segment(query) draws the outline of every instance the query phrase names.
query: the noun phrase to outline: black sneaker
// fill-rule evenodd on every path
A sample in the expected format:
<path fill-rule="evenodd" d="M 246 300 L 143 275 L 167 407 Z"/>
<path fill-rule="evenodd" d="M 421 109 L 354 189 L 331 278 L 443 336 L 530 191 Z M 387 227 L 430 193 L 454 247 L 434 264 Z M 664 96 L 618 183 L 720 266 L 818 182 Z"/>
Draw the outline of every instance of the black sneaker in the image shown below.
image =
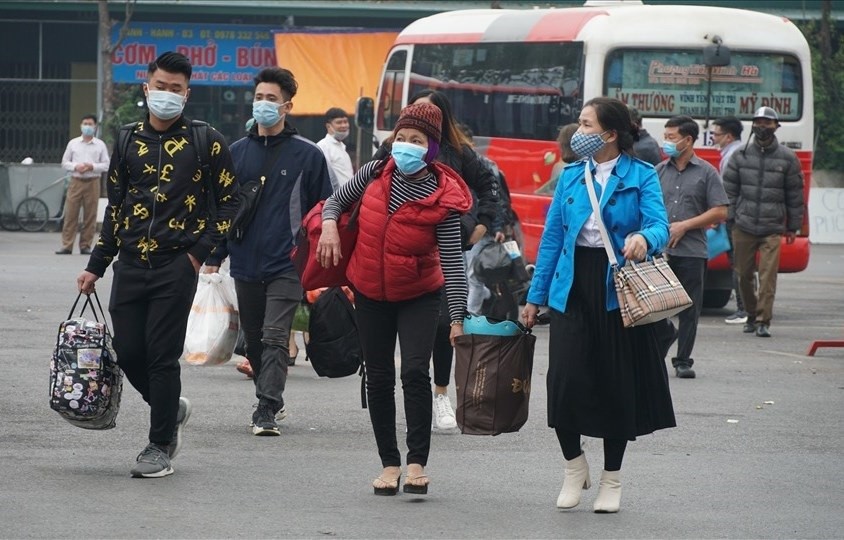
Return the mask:
<path fill-rule="evenodd" d="M 769 338 L 772 336 L 771 335 L 768 329 L 768 326 L 764 324 L 759 324 L 755 331 L 757 337 Z"/>
<path fill-rule="evenodd" d="M 743 329 L 743 333 L 755 333 L 756 331 L 756 326 L 755 322 L 749 321 L 744 324 Z"/>
<path fill-rule="evenodd" d="M 191 405 L 188 399 L 180 396 L 175 430 L 170 443 L 168 446 L 168 455 L 170 459 L 175 458 L 180 451 L 182 444 L 182 428 L 186 425 L 191 414 Z"/>
<path fill-rule="evenodd" d="M 168 454 L 167 448 L 151 443 L 137 456 L 136 464 L 131 471 L 132 478 L 158 478 L 173 474 L 173 472 Z"/>
<path fill-rule="evenodd" d="M 725 318 L 724 322 L 727 324 L 742 324 L 746 323 L 748 319 L 748 315 L 745 311 L 741 310 L 737 310 L 736 312 Z"/>
<path fill-rule="evenodd" d="M 685 364 L 680 364 L 675 367 L 675 373 L 677 378 L 690 379 L 695 379 L 696 375 L 695 371 L 689 366 Z"/>
<path fill-rule="evenodd" d="M 279 436 L 280 432 L 275 417 L 274 407 L 264 403 L 260 403 L 253 415 L 252 419 L 253 429 L 252 428 L 253 435 L 260 436 Z"/>
<path fill-rule="evenodd" d="M 277 423 L 282 421 L 287 418 L 288 414 L 287 410 L 285 405 L 281 405 L 283 406 L 275 412 L 275 419 Z M 257 413 L 253 413 L 253 419 L 249 422 L 249 427 L 254 427 L 254 419 Z M 258 405 L 256 403 L 253 408 L 257 409 Z"/>

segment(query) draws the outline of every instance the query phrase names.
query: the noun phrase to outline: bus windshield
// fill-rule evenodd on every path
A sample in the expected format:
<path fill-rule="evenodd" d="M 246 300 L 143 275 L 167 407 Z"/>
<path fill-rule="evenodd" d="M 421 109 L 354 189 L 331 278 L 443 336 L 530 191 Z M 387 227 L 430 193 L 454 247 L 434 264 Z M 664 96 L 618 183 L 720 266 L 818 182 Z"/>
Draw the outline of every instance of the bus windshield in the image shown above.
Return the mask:
<path fill-rule="evenodd" d="M 604 87 L 607 96 L 617 98 L 637 108 L 642 115 L 653 117 L 670 117 L 676 115 L 687 115 L 698 118 L 705 117 L 707 108 L 707 68 L 703 61 L 701 50 L 649 49 L 617 49 L 607 55 Z M 710 111 L 712 117 L 733 115 L 743 120 L 750 120 L 758 107 L 769 106 L 779 111 L 781 120 L 792 121 L 798 120 L 802 117 L 803 85 L 799 60 L 794 56 L 768 52 L 747 52 L 733 50 L 730 65 L 712 68 L 712 101 Z"/>
<path fill-rule="evenodd" d="M 552 140 L 556 138 L 559 126 L 576 121 L 582 102 L 582 79 L 583 45 L 577 42 L 557 43 L 506 43 L 416 45 L 412 59 L 409 92 L 409 97 L 424 89 L 434 89 L 445 93 L 449 99 L 456 119 L 467 124 L 475 136 L 541 140 Z"/>

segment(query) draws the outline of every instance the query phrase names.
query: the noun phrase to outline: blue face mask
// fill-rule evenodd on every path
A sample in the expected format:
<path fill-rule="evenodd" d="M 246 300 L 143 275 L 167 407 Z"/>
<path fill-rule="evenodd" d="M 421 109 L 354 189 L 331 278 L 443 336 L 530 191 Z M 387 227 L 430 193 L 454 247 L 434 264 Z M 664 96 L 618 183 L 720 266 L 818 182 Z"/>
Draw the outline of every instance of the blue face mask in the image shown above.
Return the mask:
<path fill-rule="evenodd" d="M 590 157 L 601 149 L 606 144 L 602 137 L 606 131 L 600 133 L 586 134 L 578 131 L 573 134 L 570 143 L 573 152 L 581 159 Z"/>
<path fill-rule="evenodd" d="M 94 136 L 96 130 L 95 126 L 89 125 L 81 125 L 81 133 L 83 136 L 90 137 Z"/>
<path fill-rule="evenodd" d="M 427 166 L 424 159 L 428 149 L 414 144 L 402 142 L 393 142 L 392 147 L 391 154 L 399 170 L 406 175 L 410 175 L 418 172 Z"/>
<path fill-rule="evenodd" d="M 676 158 L 683 153 L 683 150 L 677 150 L 677 144 L 673 142 L 669 141 L 663 141 L 662 148 L 663 152 L 668 156 L 672 158 Z"/>
<path fill-rule="evenodd" d="M 280 108 L 286 104 L 263 100 L 253 102 L 253 117 L 260 126 L 267 128 L 274 126 L 286 116 L 280 113 Z"/>

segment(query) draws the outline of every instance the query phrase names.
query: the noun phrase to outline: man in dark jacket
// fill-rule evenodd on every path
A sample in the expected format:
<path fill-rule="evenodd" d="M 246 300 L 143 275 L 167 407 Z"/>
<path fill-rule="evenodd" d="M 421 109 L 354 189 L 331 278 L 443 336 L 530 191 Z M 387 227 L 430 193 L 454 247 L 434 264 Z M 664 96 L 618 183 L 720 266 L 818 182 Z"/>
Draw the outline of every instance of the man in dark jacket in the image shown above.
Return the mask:
<path fill-rule="evenodd" d="M 301 136 L 284 119 L 292 108 L 292 100 L 298 89 L 292 72 L 275 67 L 262 70 L 255 78 L 253 113 L 256 122 L 246 137 L 235 142 L 231 148 L 238 180 L 242 184 L 260 179 L 262 186 L 254 217 L 241 239 L 224 241 L 209 259 L 206 272 L 215 272 L 227 255 L 231 258 L 230 272 L 235 281 L 241 325 L 246 339 L 246 355 L 252 367 L 258 405 L 252 416 L 253 435 L 280 435 L 277 421 L 286 415 L 283 393 L 287 377 L 290 333 L 295 311 L 304 293 L 290 255 L 303 218 L 314 205 L 331 195 L 334 183 L 323 153 L 316 144 Z"/>
<path fill-rule="evenodd" d="M 662 161 L 658 143 L 647 131 L 641 127 L 642 118 L 640 112 L 635 108 L 630 105 L 628 105 L 632 125 L 636 133 L 634 137 L 633 152 L 636 157 L 655 166 Z"/>
<path fill-rule="evenodd" d="M 753 142 L 732 155 L 723 174 L 724 186 L 730 201 L 729 219 L 734 221 L 732 225 L 732 236 L 735 262 L 742 299 L 748 315 L 743 332 L 754 333 L 759 337 L 770 337 L 769 327 L 772 316 L 782 236 L 790 244 L 794 242 L 796 233 L 802 225 L 804 207 L 803 178 L 799 161 L 792 150 L 779 144 L 774 134 L 779 126 L 777 111 L 769 107 L 761 107 L 755 113 L 752 125 Z M 757 251 L 759 255 L 758 272 L 759 276 L 758 297 L 754 289 L 754 274 L 757 270 L 756 255 Z"/>
<path fill-rule="evenodd" d="M 192 67 L 185 55 L 167 51 L 149 65 L 148 80 L 143 87 L 150 115 L 133 128 L 125 148 L 115 147 L 109 169 L 107 186 L 109 206 L 105 214 L 101 235 L 77 283 L 80 291 L 89 295 L 116 255 L 109 311 L 113 322 L 114 344 L 120 367 L 150 407 L 149 445 L 141 452 L 131 473 L 133 477 L 161 477 L 174 473 L 169 460 L 179 452 L 182 428 L 190 415 L 190 403 L 181 394 L 179 359 L 184 345 L 187 322 L 196 289 L 199 268 L 228 229 L 237 207 L 232 159 L 223 136 L 203 123 L 208 148 L 199 148 L 191 122 L 181 114 L 188 97 Z"/>

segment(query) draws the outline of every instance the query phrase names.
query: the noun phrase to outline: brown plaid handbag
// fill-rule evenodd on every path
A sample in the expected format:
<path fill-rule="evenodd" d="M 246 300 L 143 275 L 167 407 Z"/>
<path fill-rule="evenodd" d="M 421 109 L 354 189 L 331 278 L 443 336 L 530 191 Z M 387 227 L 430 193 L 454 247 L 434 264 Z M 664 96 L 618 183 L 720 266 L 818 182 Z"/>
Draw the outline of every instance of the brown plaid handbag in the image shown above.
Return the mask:
<path fill-rule="evenodd" d="M 671 317 L 692 305 L 692 300 L 664 258 L 658 257 L 637 263 L 628 260 L 624 266 L 620 267 L 604 224 L 595 192 L 590 168 L 588 162 L 585 166 L 585 176 L 587 188 L 595 217 L 613 272 L 613 279 L 616 290 L 624 327 L 638 326 L 652 323 Z"/>
<path fill-rule="evenodd" d="M 639 263 L 629 261 L 622 267 L 613 266 L 613 278 L 617 294 L 624 327 L 638 326 L 655 322 L 672 316 L 692 305 L 691 299 L 663 257 L 656 257 Z"/>

